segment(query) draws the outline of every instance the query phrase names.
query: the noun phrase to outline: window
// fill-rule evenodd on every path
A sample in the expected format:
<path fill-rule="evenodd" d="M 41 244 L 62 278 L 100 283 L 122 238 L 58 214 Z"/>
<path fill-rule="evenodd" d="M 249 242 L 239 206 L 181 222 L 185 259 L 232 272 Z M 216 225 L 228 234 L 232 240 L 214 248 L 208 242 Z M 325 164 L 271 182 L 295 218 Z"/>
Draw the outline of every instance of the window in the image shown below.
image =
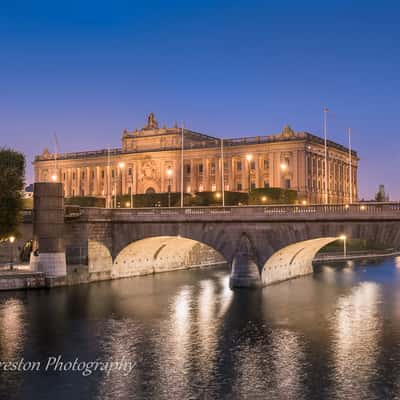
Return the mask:
<path fill-rule="evenodd" d="M 185 166 L 186 174 L 190 174 L 191 172 L 191 166 L 192 165 L 188 164 L 186 165 Z"/>
<path fill-rule="evenodd" d="M 290 189 L 291 185 L 290 179 L 285 179 L 285 189 Z"/>
<path fill-rule="evenodd" d="M 105 173 L 103 169 L 101 172 L 101 178 L 104 179 Z"/>
<path fill-rule="evenodd" d="M 241 171 L 242 169 L 242 163 L 241 161 L 237 161 L 236 163 L 236 167 L 237 171 Z"/>
<path fill-rule="evenodd" d="M 250 189 L 253 190 L 256 188 L 255 182 L 251 182 Z"/>
<path fill-rule="evenodd" d="M 269 161 L 268 159 L 264 159 L 264 170 L 268 170 L 269 168 Z"/>
<path fill-rule="evenodd" d="M 214 192 L 216 191 L 216 184 L 215 183 L 211 185 L 211 191 Z"/>
<path fill-rule="evenodd" d="M 242 183 L 237 183 L 237 189 L 238 191 L 242 191 Z"/>
<path fill-rule="evenodd" d="M 211 175 L 215 175 L 216 167 L 215 163 L 213 161 L 210 165 L 210 171 Z"/>
<path fill-rule="evenodd" d="M 66 173 L 63 173 L 63 179 L 65 182 L 66 178 Z"/>
<path fill-rule="evenodd" d="M 112 170 L 112 178 L 116 177 L 115 176 L 115 172 L 113 168 Z"/>
<path fill-rule="evenodd" d="M 203 184 L 199 184 L 199 192 L 203 192 L 204 188 Z"/>
<path fill-rule="evenodd" d="M 270 187 L 269 182 L 268 180 L 264 180 L 264 188 L 269 188 Z"/>
<path fill-rule="evenodd" d="M 228 162 L 226 161 L 224 161 L 224 170 L 225 172 L 228 171 Z"/>
<path fill-rule="evenodd" d="M 75 180 L 76 176 L 75 172 L 74 171 L 72 176 L 73 180 Z"/>
<path fill-rule="evenodd" d="M 251 170 L 255 170 L 256 166 L 256 165 L 255 161 L 251 161 L 250 164 L 250 168 Z"/>
<path fill-rule="evenodd" d="M 128 168 L 128 175 L 131 176 L 132 176 L 132 168 L 130 168 L 132 167 Z"/>
<path fill-rule="evenodd" d="M 199 164 L 198 166 L 198 170 L 201 175 L 203 172 L 203 164 Z"/>
<path fill-rule="evenodd" d="M 81 175 L 82 177 L 82 179 L 85 179 L 85 173 L 83 170 Z"/>
<path fill-rule="evenodd" d="M 189 193 L 191 192 L 191 186 L 189 186 L 191 185 L 187 186 L 186 192 Z"/>

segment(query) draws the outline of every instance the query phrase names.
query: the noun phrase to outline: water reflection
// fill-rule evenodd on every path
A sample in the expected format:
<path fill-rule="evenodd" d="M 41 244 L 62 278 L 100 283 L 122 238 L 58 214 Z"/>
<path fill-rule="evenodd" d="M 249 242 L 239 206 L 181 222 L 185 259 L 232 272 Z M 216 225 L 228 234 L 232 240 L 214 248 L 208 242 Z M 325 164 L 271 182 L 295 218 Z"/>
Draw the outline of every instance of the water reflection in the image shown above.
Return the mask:
<path fill-rule="evenodd" d="M 366 398 L 369 389 L 368 385 L 371 378 L 376 372 L 377 366 L 377 358 L 379 354 L 379 348 L 378 344 L 382 327 L 382 322 L 379 314 L 380 288 L 378 284 L 369 282 L 364 282 L 352 289 L 349 295 L 340 297 L 337 302 L 337 309 L 333 325 L 335 336 L 334 340 L 335 372 L 337 391 L 347 397 L 352 398 L 358 397 Z"/>
<path fill-rule="evenodd" d="M 346 265 L 324 266 L 318 269 L 316 274 L 259 290 L 230 291 L 228 286 L 229 272 L 224 269 L 183 271 L 49 291 L 0 295 L 0 359 L 24 357 L 32 360 L 60 352 L 65 359 L 102 360 L 120 360 L 124 357 L 136 363 L 130 376 L 115 372 L 108 375 L 96 373 L 87 378 L 72 374 L 20 374 L 8 375 L 0 372 L 0 393 L 16 393 L 15 398 L 34 398 L 63 400 L 72 398 L 103 399 L 149 399 L 236 398 L 301 399 L 396 398 L 400 390 L 400 295 L 400 272 L 397 258 L 379 263 L 350 267 Z"/>
<path fill-rule="evenodd" d="M 14 298 L 10 298 L 0 305 L 0 360 L 8 361 L 11 360 L 15 360 L 21 352 L 23 348 L 25 333 L 24 324 L 26 308 L 21 299 Z"/>

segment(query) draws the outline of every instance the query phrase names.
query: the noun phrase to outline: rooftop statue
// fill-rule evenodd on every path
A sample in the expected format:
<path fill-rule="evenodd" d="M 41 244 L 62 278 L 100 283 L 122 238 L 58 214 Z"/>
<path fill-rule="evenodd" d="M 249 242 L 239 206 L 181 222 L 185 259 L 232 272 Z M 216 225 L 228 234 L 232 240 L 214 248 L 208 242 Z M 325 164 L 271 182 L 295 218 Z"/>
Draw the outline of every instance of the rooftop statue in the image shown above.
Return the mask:
<path fill-rule="evenodd" d="M 147 125 L 143 128 L 146 129 L 158 129 L 158 123 L 154 116 L 154 114 L 152 111 L 148 116 L 148 120 Z"/>

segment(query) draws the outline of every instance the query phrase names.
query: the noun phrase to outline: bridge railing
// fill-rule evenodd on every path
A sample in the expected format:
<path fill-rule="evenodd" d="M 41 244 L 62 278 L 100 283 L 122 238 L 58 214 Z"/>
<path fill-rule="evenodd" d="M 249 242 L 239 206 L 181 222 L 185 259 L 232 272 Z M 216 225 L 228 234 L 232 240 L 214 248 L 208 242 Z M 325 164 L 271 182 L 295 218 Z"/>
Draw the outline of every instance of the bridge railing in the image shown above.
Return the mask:
<path fill-rule="evenodd" d="M 177 207 L 165 208 L 153 207 L 155 208 L 121 208 L 113 209 L 89 208 L 78 208 L 80 206 L 66 207 L 66 217 L 74 217 L 85 216 L 90 218 L 96 216 L 129 218 L 130 217 L 148 218 L 156 217 L 160 218 L 177 217 L 227 217 L 231 216 L 244 217 L 282 217 L 333 216 L 362 216 L 382 215 L 400 217 L 400 203 L 358 203 L 350 205 L 340 204 L 331 204 L 325 205 L 321 204 L 301 205 L 282 205 L 250 206 L 232 206 L 224 207 L 220 206 L 206 207 L 187 207 L 181 208 Z"/>

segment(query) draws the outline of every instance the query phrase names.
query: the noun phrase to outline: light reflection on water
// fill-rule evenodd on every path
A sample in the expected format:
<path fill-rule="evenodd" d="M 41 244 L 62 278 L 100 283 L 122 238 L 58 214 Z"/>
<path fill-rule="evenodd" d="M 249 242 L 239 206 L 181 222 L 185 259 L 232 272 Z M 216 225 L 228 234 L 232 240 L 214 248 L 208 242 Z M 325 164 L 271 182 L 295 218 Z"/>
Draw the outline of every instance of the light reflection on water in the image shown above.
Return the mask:
<path fill-rule="evenodd" d="M 116 399 L 266 398 L 271 399 L 367 399 L 395 398 L 400 395 L 400 275 L 398 259 L 389 259 L 375 264 L 323 266 L 313 275 L 258 290 L 231 291 L 228 286 L 228 271 L 221 269 L 183 271 L 49 291 L 2 293 L 0 297 L 0 361 L 21 358 L 40 361 L 50 355 L 61 354 L 67 361 L 77 357 L 82 360 L 131 360 L 137 365 L 129 376 L 115 371 L 108 376 L 97 372 L 86 378 L 77 373 L 0 373 L 0 394 L 7 393 L 9 399 L 34 398 L 60 400 L 73 398 Z"/>

